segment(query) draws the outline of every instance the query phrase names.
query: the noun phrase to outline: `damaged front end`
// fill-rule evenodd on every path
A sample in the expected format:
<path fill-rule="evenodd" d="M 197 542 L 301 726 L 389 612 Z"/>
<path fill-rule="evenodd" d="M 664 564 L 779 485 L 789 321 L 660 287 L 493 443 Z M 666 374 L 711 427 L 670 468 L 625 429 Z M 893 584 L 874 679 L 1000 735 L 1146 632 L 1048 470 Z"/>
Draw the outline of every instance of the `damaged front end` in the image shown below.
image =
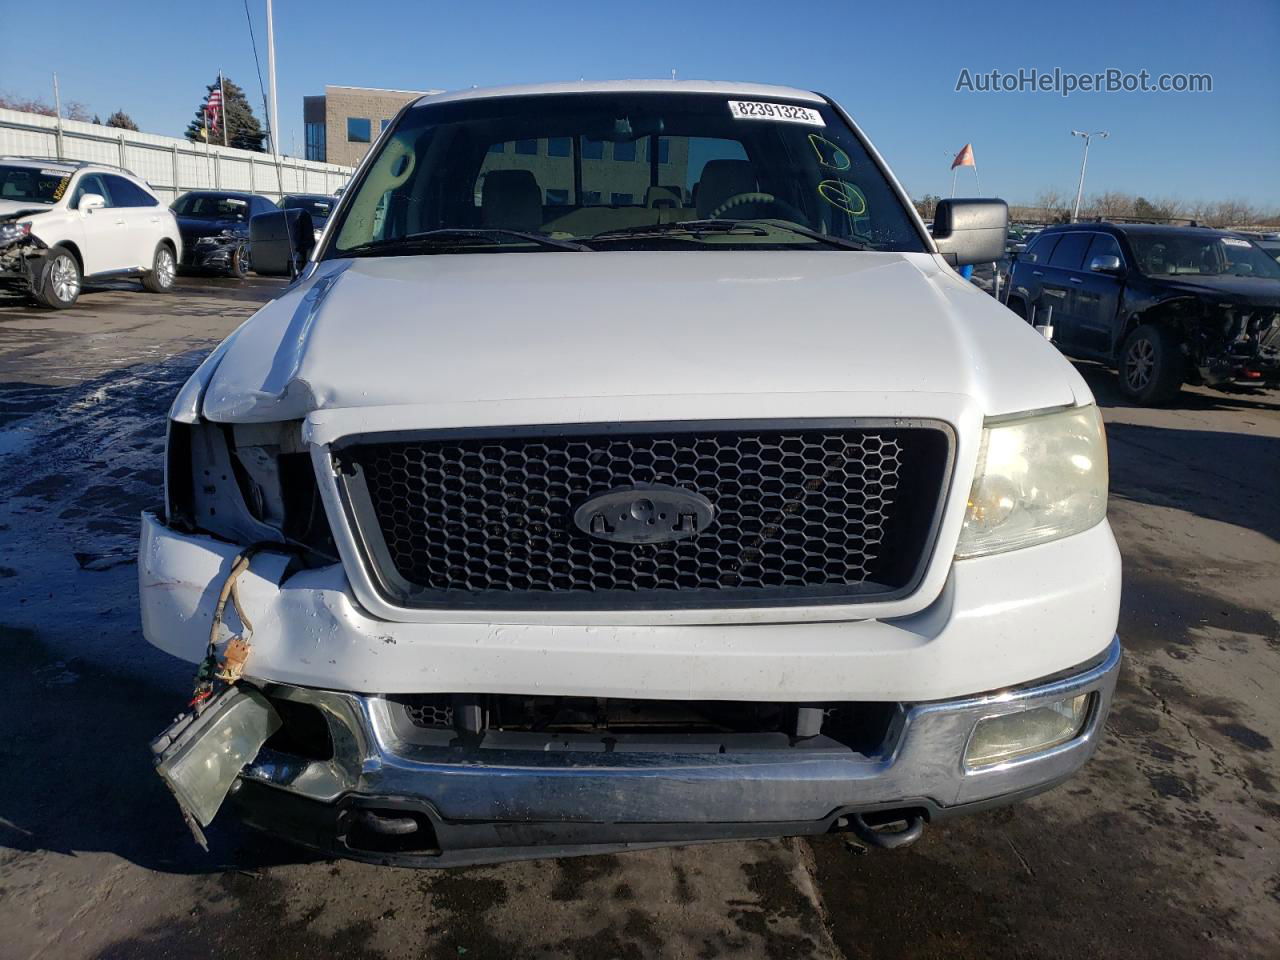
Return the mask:
<path fill-rule="evenodd" d="M 1193 380 L 1208 386 L 1219 386 L 1232 383 L 1271 385 L 1280 384 L 1280 305 L 1190 302 L 1183 306 L 1185 341 Z"/>
<path fill-rule="evenodd" d="M 268 551 L 285 558 L 291 568 L 333 562 L 333 544 L 319 502 L 309 458 L 301 446 L 298 423 L 227 426 L 202 422 L 190 424 L 171 421 L 167 445 L 166 514 L 171 527 L 216 536 L 231 542 L 251 544 L 239 552 L 223 578 L 211 624 L 207 652 L 197 671 L 190 708 L 151 743 L 157 772 L 173 794 L 197 842 L 207 850 L 202 828 L 210 824 L 240 773 L 282 724 L 276 709 L 253 685 L 239 683 L 252 649 L 253 624 L 239 595 L 239 580 L 257 554 Z M 238 629 L 230 630 L 229 612 L 238 620 Z M 215 478 L 234 477 L 235 483 L 210 482 Z"/>
<path fill-rule="evenodd" d="M 0 288 L 13 289 L 28 292 L 36 287 L 47 245 L 31 232 L 31 223 L 20 218 L 35 211 L 21 211 L 0 220 Z"/>
<path fill-rule="evenodd" d="M 249 269 L 250 248 L 246 234 L 227 231 L 219 234 L 197 237 L 195 241 L 184 243 L 184 266 L 197 270 L 242 274 Z"/>
<path fill-rule="evenodd" d="M 197 842 L 206 852 L 208 848 L 202 829 L 211 823 L 244 767 L 256 757 L 265 743 L 281 727 L 281 720 L 271 703 L 252 686 L 237 684 L 206 700 L 196 703 L 190 711 L 183 714 L 151 743 L 157 772 L 173 794 Z"/>

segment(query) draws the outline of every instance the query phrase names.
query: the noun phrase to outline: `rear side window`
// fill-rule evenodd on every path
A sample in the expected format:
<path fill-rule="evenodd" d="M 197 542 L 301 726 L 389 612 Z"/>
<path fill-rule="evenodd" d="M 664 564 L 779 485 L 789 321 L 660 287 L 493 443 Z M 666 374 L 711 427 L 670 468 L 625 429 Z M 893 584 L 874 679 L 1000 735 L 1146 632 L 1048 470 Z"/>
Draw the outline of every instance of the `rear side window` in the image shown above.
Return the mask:
<path fill-rule="evenodd" d="M 125 178 L 113 175 L 105 175 L 105 179 L 110 189 L 114 207 L 145 207 L 158 205 L 158 200 L 135 184 Z"/>
<path fill-rule="evenodd" d="M 1048 261 L 1061 235 L 1055 234 L 1042 236 L 1036 239 L 1024 255 L 1024 259 L 1033 262 L 1044 263 Z"/>
<path fill-rule="evenodd" d="M 1081 269 L 1085 253 L 1091 243 L 1091 235 L 1084 233 L 1067 233 L 1054 250 L 1048 262 L 1052 266 L 1075 270 Z"/>

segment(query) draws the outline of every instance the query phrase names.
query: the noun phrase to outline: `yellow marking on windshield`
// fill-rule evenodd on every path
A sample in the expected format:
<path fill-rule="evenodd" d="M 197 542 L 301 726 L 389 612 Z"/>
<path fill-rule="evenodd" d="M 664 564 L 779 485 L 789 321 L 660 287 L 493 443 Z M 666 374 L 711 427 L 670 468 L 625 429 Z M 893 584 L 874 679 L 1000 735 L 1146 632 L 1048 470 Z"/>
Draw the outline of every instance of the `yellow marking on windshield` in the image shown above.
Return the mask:
<path fill-rule="evenodd" d="M 827 202 L 852 216 L 856 217 L 865 215 L 868 209 L 866 198 L 854 184 L 839 180 L 825 180 L 820 182 L 817 188 L 819 195 Z"/>
<path fill-rule="evenodd" d="M 821 165 L 840 171 L 847 170 L 851 165 L 851 160 L 849 156 L 841 147 L 829 140 L 816 134 L 810 133 L 808 138 L 817 155 L 818 161 Z"/>

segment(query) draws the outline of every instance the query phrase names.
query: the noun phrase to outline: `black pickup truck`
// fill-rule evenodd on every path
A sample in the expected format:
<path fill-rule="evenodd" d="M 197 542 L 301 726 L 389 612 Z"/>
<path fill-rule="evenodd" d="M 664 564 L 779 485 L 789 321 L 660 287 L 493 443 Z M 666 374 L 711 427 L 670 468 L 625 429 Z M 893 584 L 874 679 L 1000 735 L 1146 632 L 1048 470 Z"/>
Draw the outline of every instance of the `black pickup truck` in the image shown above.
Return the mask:
<path fill-rule="evenodd" d="M 1170 402 L 1184 383 L 1280 385 L 1280 264 L 1249 239 L 1227 231 L 1199 227 L 1089 222 L 1047 227 L 1015 260 L 1005 296 L 1008 307 L 1024 319 L 1053 326 L 1053 341 L 1068 356 L 1104 362 L 1118 370 L 1121 389 L 1130 400 L 1144 405 Z"/>

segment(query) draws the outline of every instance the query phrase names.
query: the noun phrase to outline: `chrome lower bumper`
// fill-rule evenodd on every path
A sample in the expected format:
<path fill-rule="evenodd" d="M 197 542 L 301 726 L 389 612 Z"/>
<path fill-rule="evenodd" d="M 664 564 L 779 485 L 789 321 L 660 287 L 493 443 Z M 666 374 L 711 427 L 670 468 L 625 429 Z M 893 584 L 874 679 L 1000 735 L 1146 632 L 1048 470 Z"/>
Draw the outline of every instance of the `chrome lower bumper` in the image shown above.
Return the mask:
<path fill-rule="evenodd" d="M 706 753 L 690 738 L 620 738 L 610 746 L 575 742 L 569 737 L 484 734 L 468 742 L 450 734 L 435 740 L 405 727 L 394 702 L 380 698 L 295 687 L 267 687 L 272 697 L 309 703 L 323 711 L 335 746 L 332 760 L 311 761 L 265 749 L 244 771 L 230 798 L 249 823 L 313 847 L 363 859 L 438 866 L 713 839 L 827 832 L 860 813 L 916 811 L 926 820 L 1009 801 L 1047 789 L 1074 773 L 1092 754 L 1109 707 L 1121 659 L 1120 643 L 1114 639 L 1105 652 L 1087 665 L 1029 685 L 965 699 L 900 705 L 879 748 L 863 754 L 822 736 L 765 749 L 719 747 Z M 1080 694 L 1092 694 L 1088 715 L 1080 735 L 1056 747 L 995 766 L 967 770 L 962 756 L 977 721 L 1021 711 Z M 373 811 L 401 834 L 385 843 L 359 838 L 351 827 Z M 402 837 L 416 829 L 422 835 L 416 846 Z"/>

